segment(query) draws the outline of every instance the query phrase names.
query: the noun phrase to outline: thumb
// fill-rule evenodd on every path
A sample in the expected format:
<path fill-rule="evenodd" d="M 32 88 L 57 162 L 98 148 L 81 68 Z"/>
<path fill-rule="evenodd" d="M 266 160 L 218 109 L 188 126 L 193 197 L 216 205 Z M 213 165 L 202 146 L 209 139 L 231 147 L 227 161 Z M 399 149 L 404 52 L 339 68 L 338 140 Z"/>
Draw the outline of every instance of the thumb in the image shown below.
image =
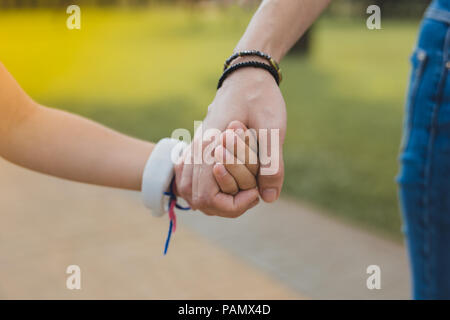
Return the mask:
<path fill-rule="evenodd" d="M 269 170 L 264 170 L 268 168 L 267 165 L 261 165 L 257 180 L 260 195 L 264 201 L 269 203 L 275 201 L 279 198 L 281 191 L 284 179 L 284 164 L 283 159 L 282 152 L 280 149 L 279 160 L 279 164 L 278 168 L 273 168 Z"/>
<path fill-rule="evenodd" d="M 271 129 L 259 129 L 258 132 L 259 154 L 260 168 L 257 181 L 260 194 L 262 198 L 265 202 L 274 202 L 279 198 L 283 184 L 284 176 L 283 145 L 285 134 L 284 130 L 271 127 Z"/>

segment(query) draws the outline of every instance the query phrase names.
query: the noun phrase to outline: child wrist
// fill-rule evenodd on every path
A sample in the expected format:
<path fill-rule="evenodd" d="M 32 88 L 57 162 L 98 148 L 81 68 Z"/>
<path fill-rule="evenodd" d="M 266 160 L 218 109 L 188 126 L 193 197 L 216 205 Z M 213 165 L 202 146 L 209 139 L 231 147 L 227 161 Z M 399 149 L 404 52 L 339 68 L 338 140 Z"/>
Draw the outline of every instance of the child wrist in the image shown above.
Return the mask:
<path fill-rule="evenodd" d="M 165 207 L 165 197 L 164 193 L 168 190 L 174 175 L 174 167 L 186 145 L 184 142 L 174 139 L 164 138 L 157 143 L 148 159 L 143 173 L 141 195 L 145 206 L 151 210 L 153 216 L 161 216 L 166 212 Z"/>

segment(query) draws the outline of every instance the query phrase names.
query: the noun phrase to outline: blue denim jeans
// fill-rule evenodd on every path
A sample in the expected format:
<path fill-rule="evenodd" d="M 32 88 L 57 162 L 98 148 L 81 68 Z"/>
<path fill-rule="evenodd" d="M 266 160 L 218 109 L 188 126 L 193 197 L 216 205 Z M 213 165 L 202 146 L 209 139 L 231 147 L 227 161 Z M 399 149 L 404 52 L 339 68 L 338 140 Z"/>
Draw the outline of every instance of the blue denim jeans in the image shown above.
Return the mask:
<path fill-rule="evenodd" d="M 450 0 L 435 0 L 427 11 L 421 25 L 417 46 L 411 57 L 412 68 L 406 106 L 406 113 L 401 153 L 400 157 L 401 167 L 397 180 L 399 184 L 399 193 L 403 218 L 403 223 L 411 266 L 413 293 L 414 299 L 450 299 L 450 76 Z"/>

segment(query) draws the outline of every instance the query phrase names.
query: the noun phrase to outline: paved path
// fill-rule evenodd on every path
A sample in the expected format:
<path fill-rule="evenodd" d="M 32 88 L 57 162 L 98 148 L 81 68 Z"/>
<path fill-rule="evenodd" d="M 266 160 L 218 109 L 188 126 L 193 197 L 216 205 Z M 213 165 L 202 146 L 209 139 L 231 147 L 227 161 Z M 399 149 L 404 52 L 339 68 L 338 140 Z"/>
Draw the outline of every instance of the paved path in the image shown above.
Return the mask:
<path fill-rule="evenodd" d="M 228 250 L 245 261 L 270 274 L 276 279 L 305 296 L 314 299 L 409 299 L 409 273 L 406 254 L 403 246 L 380 238 L 363 230 L 339 222 L 323 214 L 292 201 L 284 200 L 271 205 L 263 204 L 236 220 L 226 220 L 214 217 L 204 220 L 200 215 L 183 216 L 182 221 L 191 228 L 217 245 Z M 381 290 L 367 290 L 366 281 L 369 276 L 366 272 L 368 265 L 378 265 L 381 269 Z"/>
<path fill-rule="evenodd" d="M 408 298 L 408 277 L 406 261 L 403 247 L 342 224 L 293 202 L 280 201 L 275 205 L 260 205 L 248 214 L 236 220 L 209 218 L 197 213 L 179 215 L 181 220 L 168 255 L 164 258 L 161 253 L 168 225 L 166 219 L 152 218 L 142 206 L 137 193 L 73 183 L 39 174 L 14 166 L 0 159 L 0 298 L 76 299 L 80 298 L 195 299 L 241 299 L 358 298 Z M 370 291 L 365 287 L 365 268 L 370 264 L 378 264 L 382 271 L 382 290 Z M 80 265 L 82 272 L 82 291 L 70 291 L 65 288 L 66 267 L 72 264 Z"/>

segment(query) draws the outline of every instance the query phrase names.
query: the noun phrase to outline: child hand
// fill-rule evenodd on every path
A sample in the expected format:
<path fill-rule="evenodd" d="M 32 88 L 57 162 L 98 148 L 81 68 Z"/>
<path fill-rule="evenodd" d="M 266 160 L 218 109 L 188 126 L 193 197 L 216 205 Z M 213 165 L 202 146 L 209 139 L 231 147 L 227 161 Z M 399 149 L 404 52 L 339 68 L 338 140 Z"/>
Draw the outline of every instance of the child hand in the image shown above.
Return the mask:
<path fill-rule="evenodd" d="M 259 164 L 257 150 L 257 140 L 255 132 L 248 129 L 241 121 L 233 121 L 228 126 L 226 130 L 221 135 L 221 144 L 216 147 L 214 155 L 217 163 L 214 165 L 213 172 L 215 178 L 222 192 L 233 195 L 237 193 L 241 190 L 249 190 L 257 187 L 256 177 L 259 169 Z"/>

